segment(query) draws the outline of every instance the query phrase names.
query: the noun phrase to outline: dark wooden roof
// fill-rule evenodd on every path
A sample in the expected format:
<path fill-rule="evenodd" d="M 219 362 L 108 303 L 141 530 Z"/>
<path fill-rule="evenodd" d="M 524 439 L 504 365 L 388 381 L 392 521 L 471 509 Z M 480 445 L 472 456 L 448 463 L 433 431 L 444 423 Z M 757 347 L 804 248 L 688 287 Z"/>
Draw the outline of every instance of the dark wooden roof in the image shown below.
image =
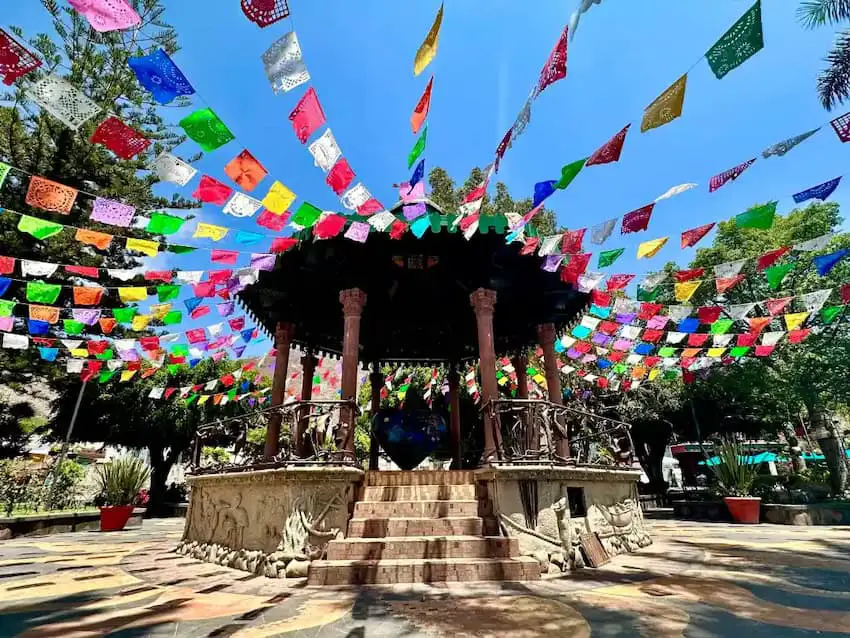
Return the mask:
<path fill-rule="evenodd" d="M 361 324 L 361 362 L 433 362 L 470 360 L 478 357 L 476 323 L 468 295 L 478 288 L 489 288 L 498 293 L 493 328 L 498 354 L 511 353 L 537 342 L 536 325 L 552 321 L 562 330 L 587 306 L 588 296 L 561 282 L 558 274 L 542 271 L 540 257 L 519 255 L 521 243 L 506 244 L 507 222 L 500 214 L 482 220 L 481 229 L 469 241 L 452 225 L 453 215 L 444 215 L 428 203 L 432 228 L 418 239 L 409 230 L 400 240 L 392 240 L 388 233 L 371 232 L 365 244 L 344 238 L 342 234 L 330 240 L 313 240 L 308 230 L 300 234 L 304 242 L 279 257 L 274 271 L 261 273 L 259 281 L 238 296 L 272 334 L 277 320 L 295 323 L 295 342 L 327 354 L 342 352 L 343 317 L 339 291 L 358 287 L 368 294 Z"/>

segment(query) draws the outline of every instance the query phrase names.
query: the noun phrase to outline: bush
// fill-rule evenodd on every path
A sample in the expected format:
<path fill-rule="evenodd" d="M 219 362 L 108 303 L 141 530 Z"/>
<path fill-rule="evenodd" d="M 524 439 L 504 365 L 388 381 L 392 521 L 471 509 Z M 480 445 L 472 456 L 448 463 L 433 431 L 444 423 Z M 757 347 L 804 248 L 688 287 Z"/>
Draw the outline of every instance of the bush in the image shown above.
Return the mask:
<path fill-rule="evenodd" d="M 6 516 L 10 516 L 18 509 L 38 509 L 41 499 L 44 477 L 44 472 L 37 469 L 29 462 L 21 460 L 0 460 L 0 507 Z"/>
<path fill-rule="evenodd" d="M 202 465 L 207 464 L 218 465 L 228 463 L 231 461 L 232 457 L 231 453 L 225 449 L 220 447 L 204 446 L 202 449 Z"/>
<path fill-rule="evenodd" d="M 49 480 L 45 489 L 43 502 L 45 509 L 52 510 L 70 509 L 78 506 L 80 497 L 81 485 L 85 475 L 85 471 L 82 465 L 74 461 L 64 460 L 60 467 L 50 469 Z"/>
<path fill-rule="evenodd" d="M 146 485 L 150 477 L 150 468 L 138 458 L 130 457 L 123 457 L 98 467 L 97 475 L 99 487 L 98 503 L 109 506 L 118 506 L 135 505 L 140 500 L 140 493 Z"/>
<path fill-rule="evenodd" d="M 748 454 L 740 443 L 733 439 L 725 439 L 716 447 L 719 463 L 712 468 L 717 478 L 719 491 L 725 496 L 743 497 L 751 494 L 758 472 L 758 465 L 746 462 Z"/>

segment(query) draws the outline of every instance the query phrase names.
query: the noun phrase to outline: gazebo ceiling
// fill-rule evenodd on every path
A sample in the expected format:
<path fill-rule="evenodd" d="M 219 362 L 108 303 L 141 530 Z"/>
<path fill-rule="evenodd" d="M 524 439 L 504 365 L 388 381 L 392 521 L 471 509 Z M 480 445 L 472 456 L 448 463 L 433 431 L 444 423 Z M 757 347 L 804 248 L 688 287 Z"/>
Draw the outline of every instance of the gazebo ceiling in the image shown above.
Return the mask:
<path fill-rule="evenodd" d="M 520 243 L 505 244 L 503 216 L 490 217 L 490 232 L 477 232 L 469 241 L 459 232 L 449 232 L 453 216 L 444 216 L 429 205 L 433 227 L 443 232 L 426 232 L 420 240 L 408 232 L 399 240 L 391 239 L 388 233 L 371 232 L 366 243 L 359 243 L 339 236 L 328 240 L 305 239 L 297 247 L 280 256 L 274 271 L 261 273 L 258 282 L 238 295 L 272 334 L 277 321 L 292 322 L 295 327 L 294 342 L 328 353 L 340 353 L 343 340 L 343 315 L 338 293 L 345 289 L 360 288 L 368 295 L 361 322 L 360 359 L 366 362 L 401 361 L 415 362 L 459 361 L 478 357 L 476 320 L 468 295 L 479 287 L 497 291 L 497 301 L 494 316 L 494 336 L 497 353 L 513 352 L 537 342 L 536 325 L 552 321 L 561 330 L 587 305 L 587 296 L 560 280 L 558 273 L 541 271 L 539 258 L 519 255 Z"/>

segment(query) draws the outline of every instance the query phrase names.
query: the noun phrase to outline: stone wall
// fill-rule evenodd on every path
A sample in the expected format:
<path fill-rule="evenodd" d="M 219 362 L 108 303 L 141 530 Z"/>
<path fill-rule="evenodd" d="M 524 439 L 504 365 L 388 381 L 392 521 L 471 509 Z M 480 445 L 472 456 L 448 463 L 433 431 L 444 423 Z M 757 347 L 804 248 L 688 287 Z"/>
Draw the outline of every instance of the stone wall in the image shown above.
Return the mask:
<path fill-rule="evenodd" d="M 363 472 L 357 468 L 313 466 L 194 476 L 187 478 L 192 490 L 182 541 L 176 551 L 204 560 L 273 577 L 292 576 L 305 576 L 310 561 L 323 558 L 329 541 L 344 535 Z"/>
<path fill-rule="evenodd" d="M 489 500 L 492 507 L 491 515 L 497 520 L 503 534 L 519 538 L 521 554 L 538 558 L 543 572 L 553 573 L 584 566 L 584 558 L 579 549 L 579 534 L 593 532 L 598 534 L 602 544 L 611 556 L 636 550 L 651 543 L 638 502 L 637 487 L 639 472 L 610 469 L 529 465 L 491 468 L 475 472 L 482 502 Z M 573 492 L 574 510 L 571 514 L 568 488 L 582 488 Z"/>

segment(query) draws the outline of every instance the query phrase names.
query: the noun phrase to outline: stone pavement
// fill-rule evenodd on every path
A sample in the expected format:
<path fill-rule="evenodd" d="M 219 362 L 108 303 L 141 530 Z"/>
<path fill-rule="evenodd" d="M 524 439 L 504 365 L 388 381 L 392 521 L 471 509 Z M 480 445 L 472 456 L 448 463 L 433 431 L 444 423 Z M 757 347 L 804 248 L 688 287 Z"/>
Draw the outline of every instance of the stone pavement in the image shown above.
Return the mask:
<path fill-rule="evenodd" d="M 331 589 L 306 587 L 304 580 L 273 580 L 197 561 L 172 553 L 182 533 L 182 519 L 146 520 L 142 528 L 118 533 L 82 532 L 0 542 L 0 635 L 74 638 L 86 636 L 257 637 L 276 636 L 362 638 L 426 636 L 528 638 L 604 636 L 703 637 L 713 636 L 782 637 L 850 635 L 850 528 L 723 525 L 664 521 L 651 523 L 655 544 L 637 553 L 615 557 L 609 565 L 529 583 L 453 584 Z"/>

